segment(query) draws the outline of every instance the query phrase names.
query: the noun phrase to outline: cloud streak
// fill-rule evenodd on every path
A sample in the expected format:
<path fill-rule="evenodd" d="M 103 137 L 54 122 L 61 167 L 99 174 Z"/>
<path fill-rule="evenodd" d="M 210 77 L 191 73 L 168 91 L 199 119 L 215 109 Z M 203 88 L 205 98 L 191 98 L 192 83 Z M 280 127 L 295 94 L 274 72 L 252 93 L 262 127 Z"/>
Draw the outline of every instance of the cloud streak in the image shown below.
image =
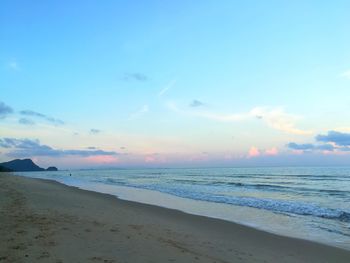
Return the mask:
<path fill-rule="evenodd" d="M 35 156 L 62 157 L 63 156 L 76 156 L 85 157 L 106 155 L 111 156 L 119 154 L 113 151 L 106 151 L 98 149 L 91 149 L 85 150 L 75 149 L 65 150 L 59 149 L 55 149 L 47 145 L 41 144 L 39 140 L 26 139 L 6 138 L 0 138 L 0 147 L 1 147 L 6 149 L 10 151 L 6 154 L 9 156 L 18 158 L 22 157 Z"/>
<path fill-rule="evenodd" d="M 133 119 L 137 118 L 145 114 L 150 111 L 149 106 L 146 104 L 144 105 L 137 111 L 131 114 L 129 118 L 130 120 Z"/>
<path fill-rule="evenodd" d="M 311 133 L 312 132 L 300 129 L 299 129 L 295 127 L 296 122 L 301 118 L 297 116 L 292 114 L 287 113 L 281 108 L 280 108 L 255 107 L 257 108 L 253 108 L 250 112 L 250 115 L 262 120 L 262 121 L 266 122 L 269 126 L 277 130 L 292 134 L 302 135 L 306 135 Z"/>
<path fill-rule="evenodd" d="M 158 93 L 159 98 L 160 97 L 161 97 L 167 92 L 168 92 L 169 89 L 173 88 L 176 83 L 176 80 L 174 80 L 170 82 Z"/>
<path fill-rule="evenodd" d="M 39 118 L 47 121 L 55 125 L 62 125 L 65 123 L 62 120 L 51 117 L 44 114 L 40 113 L 30 110 L 23 110 L 19 112 L 21 113 L 20 114 L 24 116 L 27 116 Z"/>
<path fill-rule="evenodd" d="M 175 112 L 183 114 L 188 115 L 205 118 L 221 122 L 235 122 L 256 119 L 262 120 L 264 122 L 269 126 L 274 129 L 287 133 L 300 135 L 304 135 L 311 134 L 311 131 L 304 130 L 296 128 L 296 123 L 301 117 L 292 114 L 286 113 L 283 108 L 261 107 L 256 107 L 252 109 L 248 112 L 227 114 L 221 114 L 205 111 L 197 112 L 199 111 L 193 111 L 183 110 L 177 107 L 176 103 L 168 103 L 167 105 L 169 109 Z"/>

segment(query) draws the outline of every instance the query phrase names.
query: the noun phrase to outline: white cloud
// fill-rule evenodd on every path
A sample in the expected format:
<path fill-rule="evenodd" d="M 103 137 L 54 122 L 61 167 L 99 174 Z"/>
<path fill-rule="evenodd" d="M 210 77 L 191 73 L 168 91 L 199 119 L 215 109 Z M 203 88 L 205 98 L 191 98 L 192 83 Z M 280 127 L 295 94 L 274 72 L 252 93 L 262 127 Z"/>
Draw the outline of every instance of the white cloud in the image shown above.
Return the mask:
<path fill-rule="evenodd" d="M 250 112 L 251 116 L 254 116 L 264 121 L 271 127 L 277 130 L 279 130 L 288 133 L 302 135 L 311 134 L 311 132 L 295 128 L 295 123 L 301 118 L 298 116 L 287 113 L 281 108 L 280 108 L 255 107 L 257 108 L 253 108 Z"/>
<path fill-rule="evenodd" d="M 261 119 L 264 122 L 269 126 L 274 129 L 288 133 L 302 135 L 311 134 L 311 131 L 302 130 L 295 127 L 296 122 L 300 119 L 300 117 L 292 114 L 286 113 L 283 108 L 271 107 L 256 107 L 252 109 L 248 112 L 227 114 L 223 114 L 215 113 L 205 111 L 197 112 L 199 111 L 183 110 L 179 109 L 175 103 L 169 102 L 167 105 L 169 109 L 175 112 L 187 115 L 201 117 L 217 121 L 224 122 L 233 122 L 249 120 L 255 118 Z"/>

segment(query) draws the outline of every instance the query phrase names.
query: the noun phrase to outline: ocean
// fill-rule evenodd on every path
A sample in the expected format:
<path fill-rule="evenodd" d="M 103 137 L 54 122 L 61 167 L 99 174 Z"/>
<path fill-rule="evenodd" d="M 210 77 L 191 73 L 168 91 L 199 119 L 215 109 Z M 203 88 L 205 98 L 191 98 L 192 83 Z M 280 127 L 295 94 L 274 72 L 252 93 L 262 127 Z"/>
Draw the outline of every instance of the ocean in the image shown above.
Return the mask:
<path fill-rule="evenodd" d="M 44 172 L 19 172 L 18 175 L 37 178 L 52 179 L 70 186 L 111 194 L 123 199 L 156 205 L 179 210 L 189 213 L 227 220 L 246 225 L 277 234 L 310 240 L 350 249 L 350 167 L 265 167 L 263 168 L 209 168 L 187 169 L 126 169 L 104 170 L 87 170 Z"/>

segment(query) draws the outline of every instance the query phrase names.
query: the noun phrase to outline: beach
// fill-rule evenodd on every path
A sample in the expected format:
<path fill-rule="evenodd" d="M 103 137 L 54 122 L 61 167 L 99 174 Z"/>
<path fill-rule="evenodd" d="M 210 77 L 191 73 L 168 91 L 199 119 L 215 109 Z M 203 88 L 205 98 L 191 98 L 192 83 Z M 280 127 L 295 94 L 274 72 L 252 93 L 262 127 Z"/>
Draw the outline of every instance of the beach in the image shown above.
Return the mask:
<path fill-rule="evenodd" d="M 276 235 L 245 226 L 222 220 L 187 214 L 180 211 L 118 199 L 114 196 L 71 187 L 49 180 L 20 177 L 12 174 L 2 173 L 0 179 L 0 262 L 161 262 L 325 262 L 350 262 L 350 251 L 308 241 Z"/>

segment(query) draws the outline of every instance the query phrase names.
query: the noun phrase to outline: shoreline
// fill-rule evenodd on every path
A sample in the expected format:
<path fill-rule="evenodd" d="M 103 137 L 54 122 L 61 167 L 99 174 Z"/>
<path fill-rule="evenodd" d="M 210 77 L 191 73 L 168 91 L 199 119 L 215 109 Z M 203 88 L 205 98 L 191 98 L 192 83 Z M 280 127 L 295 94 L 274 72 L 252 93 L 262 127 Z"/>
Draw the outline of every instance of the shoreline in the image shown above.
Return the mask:
<path fill-rule="evenodd" d="M 1 227 L 0 263 L 4 257 L 15 262 L 29 262 L 34 259 L 45 262 L 130 262 L 157 262 L 280 262 L 283 256 L 283 262 L 350 262 L 350 251 L 310 241 L 278 235 L 225 220 L 190 214 L 182 211 L 158 206 L 120 199 L 113 195 L 96 192 L 66 185 L 50 179 L 37 179 L 5 174 L 0 174 L 2 188 L 0 194 L 1 221 L 5 227 Z M 80 251 L 78 255 L 73 251 Z"/>

